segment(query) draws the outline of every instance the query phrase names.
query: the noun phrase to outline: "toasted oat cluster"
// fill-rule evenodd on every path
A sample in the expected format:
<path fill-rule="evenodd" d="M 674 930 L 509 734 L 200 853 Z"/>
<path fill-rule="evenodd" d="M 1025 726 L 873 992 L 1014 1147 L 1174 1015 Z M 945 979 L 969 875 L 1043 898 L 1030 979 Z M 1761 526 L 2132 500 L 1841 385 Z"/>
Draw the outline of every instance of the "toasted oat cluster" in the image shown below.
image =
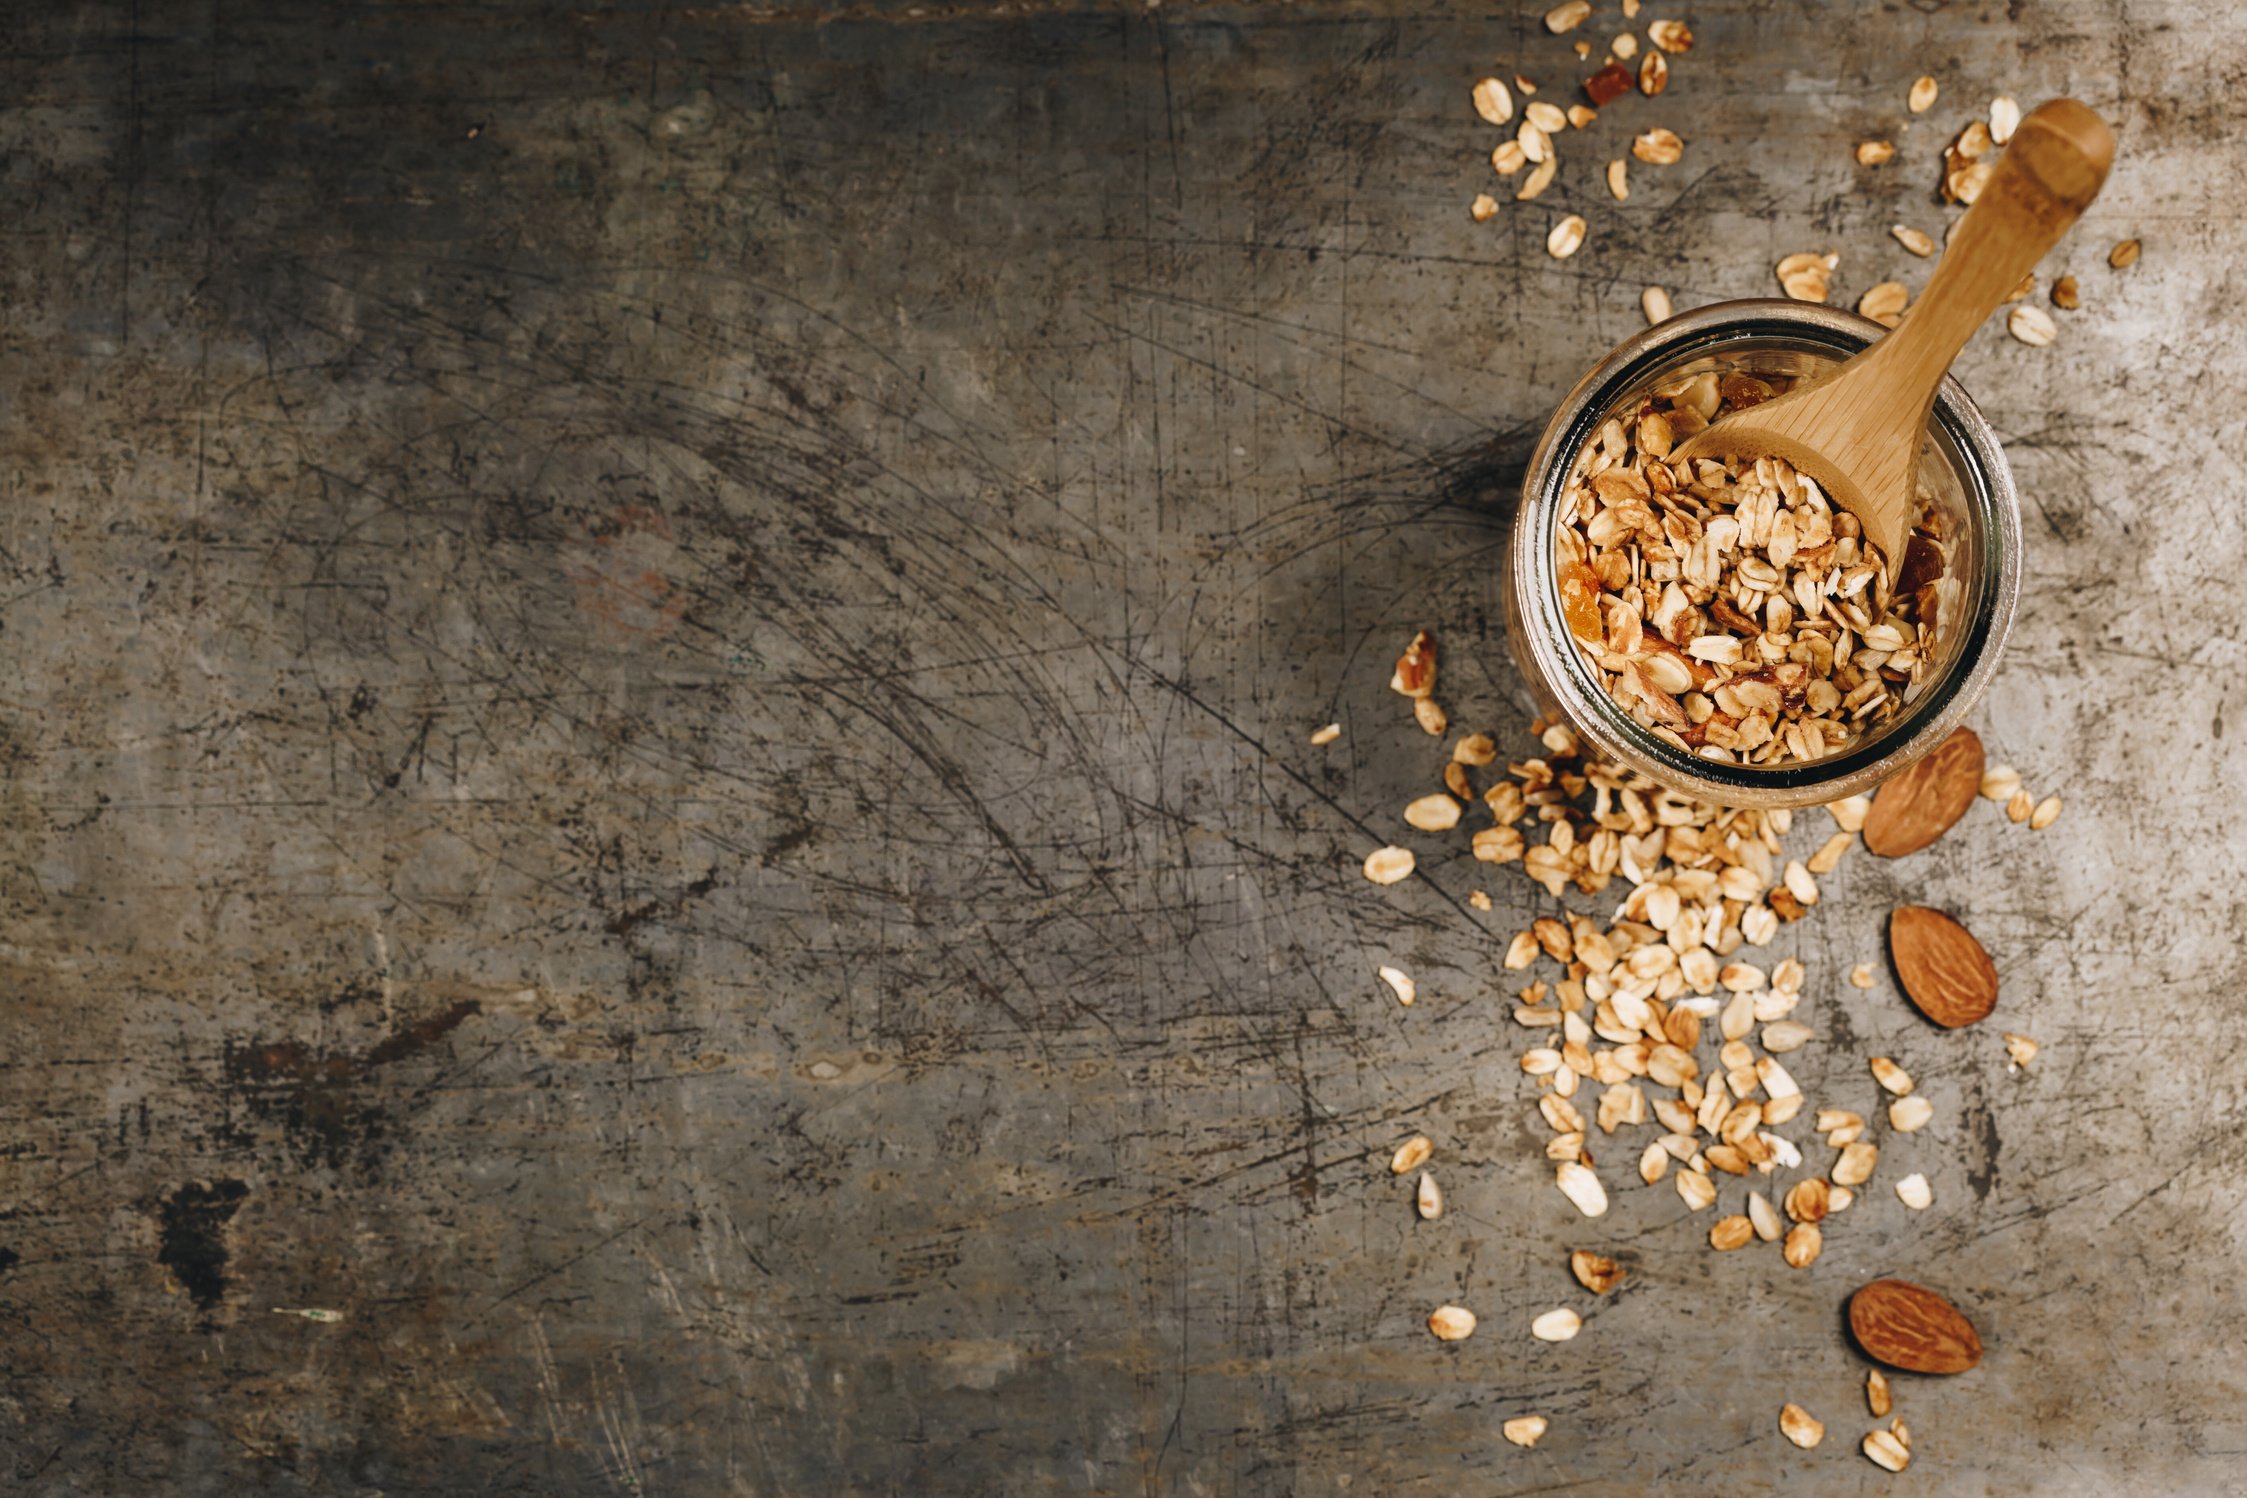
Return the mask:
<path fill-rule="evenodd" d="M 1820 759 L 1897 714 L 1925 686 L 1936 623 L 1932 584 L 1941 571 L 1940 515 L 1926 506 L 1893 587 L 1879 551 L 1809 477 L 1770 457 L 1747 463 L 1671 459 L 1672 451 L 1723 414 L 1781 394 L 1791 382 L 1709 372 L 1651 396 L 1630 423 L 1611 418 L 1581 458 L 1562 507 L 1554 548 L 1558 588 L 1572 634 L 1612 698 L 1648 730 L 1705 759 L 1763 767 Z"/>

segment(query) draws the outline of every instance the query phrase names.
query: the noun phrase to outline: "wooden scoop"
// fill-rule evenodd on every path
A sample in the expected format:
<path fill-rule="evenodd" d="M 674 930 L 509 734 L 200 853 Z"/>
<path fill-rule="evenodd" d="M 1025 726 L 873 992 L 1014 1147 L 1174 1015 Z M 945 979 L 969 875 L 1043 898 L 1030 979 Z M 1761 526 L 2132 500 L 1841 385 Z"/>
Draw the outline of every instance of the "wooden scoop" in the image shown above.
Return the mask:
<path fill-rule="evenodd" d="M 1895 329 L 1835 369 L 1774 400 L 1736 411 L 1688 441 L 1675 457 L 1779 457 L 1822 485 L 1830 497 L 1860 520 L 1865 536 L 1882 549 L 1893 581 L 1911 528 L 1918 456 L 1939 384 L 1967 339 L 2035 266 L 2099 192 L 2113 159 L 2114 140 L 2104 121 L 2073 99 L 2057 99 L 2038 107 L 2020 123 L 1978 198 L 1956 230 L 1926 290 Z"/>

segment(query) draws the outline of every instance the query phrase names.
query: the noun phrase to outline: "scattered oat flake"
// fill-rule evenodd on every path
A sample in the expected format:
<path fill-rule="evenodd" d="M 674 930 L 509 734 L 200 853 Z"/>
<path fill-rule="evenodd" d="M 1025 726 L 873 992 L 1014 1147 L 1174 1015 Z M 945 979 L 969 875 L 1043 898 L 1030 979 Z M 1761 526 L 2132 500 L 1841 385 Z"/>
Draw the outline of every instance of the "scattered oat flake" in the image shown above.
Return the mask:
<path fill-rule="evenodd" d="M 2008 315 L 2007 326 L 2012 336 L 2022 343 L 2034 347 L 2050 346 L 2056 337 L 2057 329 L 2051 317 L 2041 307 L 2025 302 L 2014 307 Z"/>
<path fill-rule="evenodd" d="M 1418 1181 L 1416 1193 L 1416 1210 L 1422 1219 L 1431 1221 L 1441 1218 L 1444 1208 L 1444 1200 L 1441 1190 L 1431 1174 L 1423 1172 Z"/>
<path fill-rule="evenodd" d="M 1627 19 L 1635 19 L 1640 13 L 1642 0 L 1622 0 L 1622 14 Z"/>
<path fill-rule="evenodd" d="M 1886 281 L 1872 286 L 1861 296 L 1856 310 L 1862 315 L 1891 328 L 1897 325 L 1909 301 L 1909 292 L 1902 282 Z"/>
<path fill-rule="evenodd" d="M 1888 1057 L 1876 1056 L 1869 1059 L 1869 1067 L 1876 1081 L 1889 1092 L 1900 1097 L 1910 1095 L 1916 1084 L 1910 1074 Z"/>
<path fill-rule="evenodd" d="M 1408 849 L 1391 846 L 1376 850 L 1367 856 L 1362 867 L 1365 877 L 1376 884 L 1387 885 L 1396 883 L 1406 878 L 1413 872 L 1416 862 L 1414 854 Z"/>
<path fill-rule="evenodd" d="M 1555 34 L 1565 33 L 1575 28 L 1590 16 L 1592 7 L 1589 0 L 1566 0 L 1563 4 L 1556 6 L 1547 12 L 1544 18 L 1548 30 Z"/>
<path fill-rule="evenodd" d="M 1493 77 L 1480 79 L 1472 88 L 1472 98 L 1475 110 L 1484 121 L 1495 126 L 1505 125 L 1513 118 L 1514 106 L 1512 96 L 1503 80 Z"/>
<path fill-rule="evenodd" d="M 1916 256 L 1926 258 L 1933 255 L 1935 247 L 1932 237 L 1916 228 L 1899 224 L 1892 227 L 1890 232 L 1907 251 Z"/>
<path fill-rule="evenodd" d="M 1978 788 L 1981 797 L 2002 803 L 2007 801 L 2022 788 L 2022 778 L 2019 771 L 2012 766 L 2003 764 L 1986 767 Z"/>
<path fill-rule="evenodd" d="M 1548 1311 L 1536 1317 L 1531 1324 L 1532 1336 L 1547 1342 L 1563 1342 L 1573 1339 L 1582 1328 L 1581 1318 L 1574 1310 L 1563 1307 Z"/>
<path fill-rule="evenodd" d="M 1571 105 L 1567 111 L 1566 118 L 1569 125 L 1573 128 L 1583 130 L 1595 123 L 1598 116 L 1595 109 L 1579 103 Z"/>
<path fill-rule="evenodd" d="M 1895 154 L 1895 147 L 1888 140 L 1866 140 L 1858 144 L 1855 153 L 1858 164 L 1866 166 L 1878 166 L 1892 160 Z"/>
<path fill-rule="evenodd" d="M 1516 201 L 1528 201 L 1536 198 L 1551 184 L 1557 172 L 1558 163 L 1556 158 L 1549 158 L 1532 171 L 1516 194 Z"/>
<path fill-rule="evenodd" d="M 2040 1051 L 2039 1043 L 2030 1037 L 2012 1032 L 2003 1032 L 2003 1039 L 2012 1067 L 2026 1068 Z"/>
<path fill-rule="evenodd" d="M 1561 1161 L 1556 1167 L 1556 1184 L 1562 1192 L 1587 1217 L 1597 1217 L 1606 1213 L 1608 1202 L 1604 1189 L 1591 1168 L 1575 1160 Z"/>
<path fill-rule="evenodd" d="M 1649 286 L 1642 292 L 1641 299 L 1642 310 L 1650 326 L 1659 324 L 1669 319 L 1673 314 L 1672 302 L 1669 293 L 1659 286 Z"/>
<path fill-rule="evenodd" d="M 1910 1462 L 1909 1450 L 1890 1431 L 1876 1430 L 1863 1437 L 1862 1448 L 1866 1456 L 1876 1464 L 1891 1472 L 1902 1472 Z"/>
<path fill-rule="evenodd" d="M 2006 813 L 2010 821 L 2018 823 L 2027 821 L 2033 813 L 2034 801 L 2026 789 L 2016 789 L 2008 799 L 2006 806 Z"/>
<path fill-rule="evenodd" d="M 1824 1436 L 1824 1426 L 1802 1407 L 1791 1402 L 1783 1405 L 1779 1418 L 1780 1427 L 1787 1439 L 1800 1448 L 1809 1449 L 1816 1447 Z"/>
<path fill-rule="evenodd" d="M 1895 1191 L 1904 1206 L 1915 1211 L 1924 1210 L 1932 1204 L 1931 1188 L 1924 1174 L 1915 1172 L 1896 1182 Z"/>
<path fill-rule="evenodd" d="M 1425 732 L 1434 737 L 1442 737 L 1448 728 L 1448 717 L 1444 709 L 1431 697 L 1414 699 L 1413 709 L 1416 722 Z"/>
<path fill-rule="evenodd" d="M 1616 158 L 1609 162 L 1606 169 L 1606 184 L 1612 196 L 1618 201 L 1624 201 L 1628 199 L 1627 160 L 1623 158 Z"/>
<path fill-rule="evenodd" d="M 1341 736 L 1342 730 L 1339 723 L 1331 723 L 1314 731 L 1310 736 L 1310 743 L 1315 746 L 1321 746 L 1335 741 Z"/>
<path fill-rule="evenodd" d="M 1493 903 L 1488 893 L 1479 889 L 1470 891 L 1469 902 L 1472 907 L 1480 911 L 1489 911 L 1493 909 Z"/>
<path fill-rule="evenodd" d="M 1610 50 L 1618 60 L 1628 61 L 1636 57 L 1639 46 L 1635 33 L 1623 32 L 1614 37 L 1610 44 Z"/>
<path fill-rule="evenodd" d="M 1917 1094 L 1896 1099 L 1889 1108 L 1890 1125 L 1899 1132 L 1916 1132 L 1926 1126 L 1933 1118 L 1933 1105 L 1926 1097 Z"/>
<path fill-rule="evenodd" d="M 1533 1415 L 1506 1420 L 1502 1426 L 1502 1432 L 1509 1442 L 1525 1448 L 1534 1447 L 1548 1428 L 1548 1422 L 1545 1417 Z"/>
<path fill-rule="evenodd" d="M 1907 100 L 1909 111 L 1915 114 L 1925 113 L 1934 104 L 1939 92 L 1937 81 L 1931 76 L 1923 75 L 1911 85 Z"/>
<path fill-rule="evenodd" d="M 1556 259 L 1565 259 L 1573 255 L 1584 243 L 1586 226 L 1584 218 L 1577 215 L 1570 215 L 1557 222 L 1548 234 L 1547 247 L 1549 255 Z"/>
<path fill-rule="evenodd" d="M 1420 797 L 1407 804 L 1402 815 L 1408 825 L 1423 831 L 1445 831 L 1457 826 L 1461 811 L 1459 802 L 1447 794 L 1439 792 Z"/>
<path fill-rule="evenodd" d="M 1989 109 L 1988 128 L 1990 139 L 2001 147 L 2009 141 L 2021 118 L 2021 112 L 2017 103 L 2009 96 L 1998 96 L 1992 100 Z"/>
<path fill-rule="evenodd" d="M 1390 1167 L 1393 1174 L 1400 1175 L 1407 1174 L 1425 1164 L 1432 1155 L 1432 1141 L 1423 1135 L 1416 1135 L 1399 1146 L 1392 1156 Z"/>
<path fill-rule="evenodd" d="M 1525 77 L 1517 74 L 1514 79 L 1515 88 L 1525 96 L 1534 96 L 1538 91 L 1537 86 Z"/>
<path fill-rule="evenodd" d="M 1567 128 L 1570 122 L 1562 108 L 1548 102 L 1538 101 L 1526 105 L 1523 112 L 1526 122 L 1534 125 L 1548 138 L 1558 134 Z"/>
<path fill-rule="evenodd" d="M 1416 1000 L 1416 984 L 1408 974 L 1392 966 L 1383 966 L 1378 969 L 1378 976 L 1393 990 L 1401 1006 L 1410 1007 Z"/>
<path fill-rule="evenodd" d="M 2141 252 L 2141 242 L 2133 237 L 2119 242 L 2111 250 L 2108 259 L 2110 267 L 2116 269 L 2125 269 L 2137 262 Z"/>
<path fill-rule="evenodd" d="M 1890 1415 L 1892 1408 L 1892 1401 L 1889 1384 L 1883 1372 L 1877 1368 L 1869 1371 L 1867 1381 L 1867 1397 L 1870 1413 L 1877 1418 L 1884 1418 Z"/>
<path fill-rule="evenodd" d="M 2054 795 L 2046 798 L 2036 805 L 2029 820 L 2029 825 L 2032 830 L 2044 830 L 2053 824 L 2059 817 L 2062 807 L 2062 802 L 2060 796 Z"/>
<path fill-rule="evenodd" d="M 1632 146 L 1632 155 L 1645 162 L 1658 165 L 1673 164 L 1681 158 L 1683 147 L 1682 139 L 1666 128 L 1657 127 L 1641 133 L 1635 137 Z"/>
<path fill-rule="evenodd" d="M 1432 1334 L 1443 1341 L 1459 1341 L 1472 1334 L 1478 1321 L 1471 1311 L 1459 1306 L 1447 1305 L 1436 1308 L 1429 1316 L 1427 1324 Z"/>
<path fill-rule="evenodd" d="M 1493 150 L 1491 158 L 1492 167 L 1500 176 L 1511 176 L 1520 171 L 1527 162 L 1527 156 L 1517 141 L 1509 140 L 1502 143 Z"/>
<path fill-rule="evenodd" d="M 2080 309 L 2080 288 L 2076 277 L 2072 275 L 2063 275 L 2054 282 L 2050 295 L 2053 305 L 2063 310 L 2073 311 Z"/>
<path fill-rule="evenodd" d="M 1496 200 L 1486 193 L 1477 193 L 1470 206 L 1470 217 L 1477 223 L 1486 222 L 1496 214 L 1499 206 Z"/>

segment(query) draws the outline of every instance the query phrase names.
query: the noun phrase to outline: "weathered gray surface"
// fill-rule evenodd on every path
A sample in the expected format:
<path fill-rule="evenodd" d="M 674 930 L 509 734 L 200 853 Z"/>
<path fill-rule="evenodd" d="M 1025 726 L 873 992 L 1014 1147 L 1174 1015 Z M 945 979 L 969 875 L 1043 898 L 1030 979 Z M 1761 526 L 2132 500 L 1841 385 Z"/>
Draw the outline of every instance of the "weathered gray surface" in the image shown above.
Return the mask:
<path fill-rule="evenodd" d="M 1838 1308 L 1858 1280 L 1897 1270 L 1953 1290 L 1992 1346 L 1982 1370 L 1943 1386 L 1900 1379 L 1921 1492 L 2241 1492 L 2247 1467 L 2242 1009 L 2241 673 L 2237 110 L 2247 26 L 2228 5 L 1704 5 L 1668 98 L 1611 110 L 1546 202 L 1467 221 L 1493 135 L 1466 111 L 1466 84 L 1491 61 L 1561 85 L 1579 70 L 1534 23 L 1284 9 L 936 18 L 117 2 L 13 15 L 0 77 L 7 188 L 0 1155 L 0 1467 L 15 1492 L 1020 1493 L 1882 1492 Z M 1526 749 L 1494 621 L 1493 565 L 1526 435 L 1659 280 L 1684 304 L 1763 291 L 1779 254 L 1835 247 L 1848 297 L 1908 262 L 1885 230 L 1944 218 L 1927 196 L 1936 139 L 1995 92 L 2079 92 L 2120 124 L 2122 168 L 2056 266 L 2081 273 L 2086 306 L 2047 352 L 1984 334 L 1961 369 L 2013 445 L 2035 560 L 2012 658 L 1977 724 L 2067 815 L 2034 835 L 1982 807 L 1937 850 L 1894 866 L 1857 858 L 1784 941 L 1812 963 L 1813 1095 L 1869 1109 L 1866 1054 L 1903 1059 L 1940 1107 L 1799 1275 L 1767 1253 L 1714 1257 L 1670 1190 L 1626 1189 L 1596 1232 L 1552 1192 L 1495 955 L 1542 900 L 1450 839 L 1413 835 L 1427 878 L 1380 892 L 1355 867 L 1441 763 L 1383 683 L 1406 635 L 1440 628 L 1453 715 Z M 1840 981 L 1902 896 L 1958 910 L 1997 951 L 2007 989 L 1992 1032 L 1945 1036 Z M 1633 1285 L 1559 1349 L 1525 1337 L 1586 1242 L 1630 1257 Z M 1606 202 L 1597 166 L 1656 120 L 1687 136 L 1687 160 Z M 1429 1132 L 1454 1211 L 1421 1225 L 1382 1162 L 1409 1131 Z M 1892 170 L 1850 164 L 1926 67 L 1946 91 Z M 1828 1420 L 1824 1450 L 1785 1447 L 1773 1416 L 1791 1397 Z M 1439 1347 L 1421 1318 L 1454 1298 L 1485 1317 L 1473 1341 Z M 1545 226 L 1571 205 L 1594 227 L 1565 267 L 1543 256 Z M 2032 1075 L 2004 1075 L 1997 1022 L 2047 1043 Z M 1555 1428 L 1534 1453 L 1501 1442 L 1499 1421 L 1537 1409 Z M 1909 1221 L 1886 1183 L 1926 1170 L 1936 1207 Z M 1420 976 L 1409 1014 L 1372 981 L 1384 959 Z M 2148 246 L 2127 276 L 2102 261 L 2126 232 Z"/>

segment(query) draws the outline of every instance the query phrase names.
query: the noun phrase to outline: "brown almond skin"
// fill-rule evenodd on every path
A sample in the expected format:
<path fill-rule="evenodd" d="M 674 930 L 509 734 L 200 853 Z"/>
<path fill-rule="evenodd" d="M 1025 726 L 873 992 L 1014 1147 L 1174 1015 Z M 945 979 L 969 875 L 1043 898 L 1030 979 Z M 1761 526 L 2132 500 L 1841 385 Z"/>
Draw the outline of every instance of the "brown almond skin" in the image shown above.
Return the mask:
<path fill-rule="evenodd" d="M 1902 1280 L 1884 1279 L 1865 1285 L 1852 1296 L 1849 1307 L 1850 1330 L 1862 1349 L 1875 1360 L 1904 1370 L 1932 1374 L 1955 1374 L 1975 1367 L 1982 1357 L 1982 1343 L 1970 1322 L 1949 1301 L 1929 1290 Z"/>
<path fill-rule="evenodd" d="M 1912 1003 L 1930 1020 L 1946 1028 L 1957 1028 L 1983 1020 L 1992 1012 L 1998 997 L 1998 976 L 1991 957 L 1967 929 L 1946 914 L 1926 907 L 1903 906 L 1892 912 L 1889 929 L 1890 954 L 1900 981 Z"/>
<path fill-rule="evenodd" d="M 1927 847 L 1955 824 L 1977 797 L 1984 764 L 1984 750 L 1976 733 L 1960 726 L 1940 746 L 1881 785 L 1862 830 L 1865 847 L 1881 857 L 1900 857 Z"/>

